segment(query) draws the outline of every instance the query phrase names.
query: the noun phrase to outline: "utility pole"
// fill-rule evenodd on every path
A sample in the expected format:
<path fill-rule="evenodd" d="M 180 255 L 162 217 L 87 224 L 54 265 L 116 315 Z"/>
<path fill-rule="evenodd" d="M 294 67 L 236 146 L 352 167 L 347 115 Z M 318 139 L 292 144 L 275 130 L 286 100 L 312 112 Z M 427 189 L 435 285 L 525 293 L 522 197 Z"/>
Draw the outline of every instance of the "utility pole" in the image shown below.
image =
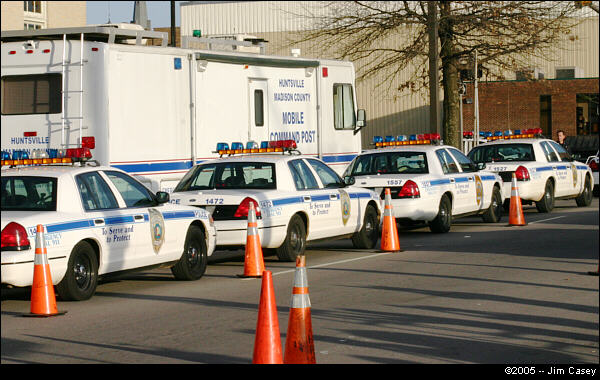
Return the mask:
<path fill-rule="evenodd" d="M 431 131 L 440 134 L 443 139 L 443 134 L 441 130 L 441 125 L 439 121 L 440 117 L 439 96 L 439 77 L 438 62 L 439 58 L 438 53 L 438 29 L 437 6 L 437 1 L 428 1 L 428 21 L 429 43 L 429 78 L 430 100 L 430 125 Z"/>

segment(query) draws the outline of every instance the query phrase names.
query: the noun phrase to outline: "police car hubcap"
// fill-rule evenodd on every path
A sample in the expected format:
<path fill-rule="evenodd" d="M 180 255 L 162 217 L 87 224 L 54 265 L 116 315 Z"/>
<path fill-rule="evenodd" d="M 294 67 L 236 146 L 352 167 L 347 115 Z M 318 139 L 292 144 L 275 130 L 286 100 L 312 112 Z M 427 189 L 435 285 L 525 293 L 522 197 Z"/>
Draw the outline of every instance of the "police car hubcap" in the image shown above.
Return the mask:
<path fill-rule="evenodd" d="M 89 278 L 89 271 L 85 264 L 81 262 L 79 262 L 75 264 L 74 269 L 75 275 L 75 279 L 79 287 L 82 288 L 86 286 Z"/>
<path fill-rule="evenodd" d="M 196 249 L 192 247 L 191 246 L 188 250 L 187 254 L 188 260 L 189 263 L 192 267 L 196 265 L 198 261 L 198 253 Z"/>

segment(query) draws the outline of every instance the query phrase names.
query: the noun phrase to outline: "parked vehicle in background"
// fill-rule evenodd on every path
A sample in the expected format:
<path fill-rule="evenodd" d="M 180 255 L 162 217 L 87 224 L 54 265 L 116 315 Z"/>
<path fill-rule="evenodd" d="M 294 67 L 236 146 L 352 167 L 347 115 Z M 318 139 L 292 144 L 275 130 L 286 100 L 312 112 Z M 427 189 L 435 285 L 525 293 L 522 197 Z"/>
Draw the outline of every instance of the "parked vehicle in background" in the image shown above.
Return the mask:
<path fill-rule="evenodd" d="M 577 206 L 584 207 L 591 204 L 594 179 L 590 167 L 580 162 L 573 160 L 569 153 L 556 142 L 541 136 L 541 129 L 490 132 L 489 141 L 474 148 L 467 155 L 476 163 L 485 164 L 489 170 L 497 172 L 503 178 L 503 195 L 505 199 L 510 200 L 512 174 L 516 177 L 519 188 L 519 196 L 526 205 L 534 202 L 539 212 L 550 212 L 554 207 L 555 199 L 575 199 Z"/>
<path fill-rule="evenodd" d="M 171 191 L 187 171 L 197 163 L 219 157 L 213 151 L 218 141 L 263 141 L 293 139 L 303 153 L 316 156 L 332 166 L 340 174 L 361 149 L 361 128 L 365 126 L 365 112 L 356 109 L 355 72 L 352 62 L 265 55 L 256 53 L 230 52 L 165 46 L 167 33 L 96 26 L 72 28 L 2 31 L 1 61 L 2 89 L 2 126 L 1 149 L 8 152 L 38 149 L 60 149 L 88 147 L 101 164 L 118 168 L 134 176 L 154 191 Z M 164 46 L 145 46 L 142 41 L 149 38 L 161 38 Z"/>
<path fill-rule="evenodd" d="M 481 169 L 460 151 L 453 147 L 440 144 L 438 134 L 423 135 L 374 137 L 376 149 L 363 151 L 349 166 L 343 176 L 353 178 L 357 186 L 375 190 L 383 200 L 385 188 L 390 188 L 394 218 L 401 223 L 427 222 L 432 232 L 449 232 L 453 218 L 470 215 L 481 215 L 484 221 L 494 223 L 501 220 L 503 199 L 501 191 L 502 180 L 498 175 Z"/>
<path fill-rule="evenodd" d="M 241 143 L 222 144 L 216 149 L 227 157 L 201 163 L 190 170 L 177 186 L 171 196 L 171 202 L 199 207 L 211 211 L 217 231 L 217 249 L 240 248 L 246 244 L 249 203 L 253 203 L 257 214 L 257 228 L 262 248 L 275 250 L 279 259 L 283 261 L 292 261 L 304 252 L 307 242 L 328 239 L 351 238 L 355 248 L 373 248 L 379 238 L 379 222 L 382 214 L 379 197 L 375 192 L 357 187 L 343 181 L 336 172 L 322 161 L 312 156 L 298 154 L 294 140 L 271 142 L 271 149 L 266 144 L 263 149 L 251 143 L 246 150 Z"/>

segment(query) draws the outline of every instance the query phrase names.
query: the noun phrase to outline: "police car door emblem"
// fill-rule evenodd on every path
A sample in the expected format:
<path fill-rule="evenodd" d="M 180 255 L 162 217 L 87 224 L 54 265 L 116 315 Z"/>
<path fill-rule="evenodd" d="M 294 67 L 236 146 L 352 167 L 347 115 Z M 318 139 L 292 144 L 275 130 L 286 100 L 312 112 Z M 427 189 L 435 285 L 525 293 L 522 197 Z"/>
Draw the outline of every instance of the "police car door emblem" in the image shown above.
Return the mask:
<path fill-rule="evenodd" d="M 577 168 L 575 164 L 571 163 L 571 167 L 573 175 L 573 186 L 575 187 L 577 184 L 577 178 L 578 174 L 577 172 Z"/>
<path fill-rule="evenodd" d="M 478 175 L 475 175 L 476 194 L 476 198 L 477 206 L 481 206 L 483 198 L 483 187 L 481 179 Z"/>
<path fill-rule="evenodd" d="M 350 198 L 347 192 L 343 190 L 339 190 L 340 194 L 341 207 L 342 219 L 344 225 L 346 225 L 347 221 L 348 221 L 350 216 L 351 208 Z"/>
<path fill-rule="evenodd" d="M 164 220 L 162 214 L 158 211 L 154 209 L 149 209 L 150 233 L 151 233 L 152 241 L 153 248 L 155 253 L 158 253 L 164 241 L 164 235 L 165 231 L 164 224 Z"/>

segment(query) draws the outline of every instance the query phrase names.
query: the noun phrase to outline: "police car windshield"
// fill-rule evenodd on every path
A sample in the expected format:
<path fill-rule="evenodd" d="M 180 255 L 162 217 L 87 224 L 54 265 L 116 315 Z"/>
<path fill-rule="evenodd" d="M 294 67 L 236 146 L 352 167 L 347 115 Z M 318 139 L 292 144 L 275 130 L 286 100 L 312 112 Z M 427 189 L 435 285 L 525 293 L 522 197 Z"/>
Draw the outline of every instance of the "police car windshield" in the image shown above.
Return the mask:
<path fill-rule="evenodd" d="M 428 174 L 428 166 L 425 152 L 387 152 L 382 153 L 367 154 L 360 156 L 356 159 L 351 168 L 349 175 L 354 176 L 376 174 Z"/>
<path fill-rule="evenodd" d="M 490 162 L 522 161 L 535 161 L 535 158 L 532 145 L 530 144 L 492 144 L 488 145 L 482 145 L 477 147 L 470 151 L 468 155 L 475 163 Z"/>
<path fill-rule="evenodd" d="M 222 163 L 200 165 L 189 171 L 175 188 L 174 192 L 215 189 L 276 189 L 275 167 L 273 163 L 251 162 L 228 162 Z"/>
<path fill-rule="evenodd" d="M 1 183 L 1 211 L 56 211 L 57 187 L 57 182 L 56 178 L 42 177 L 12 176 L 2 176 Z"/>

